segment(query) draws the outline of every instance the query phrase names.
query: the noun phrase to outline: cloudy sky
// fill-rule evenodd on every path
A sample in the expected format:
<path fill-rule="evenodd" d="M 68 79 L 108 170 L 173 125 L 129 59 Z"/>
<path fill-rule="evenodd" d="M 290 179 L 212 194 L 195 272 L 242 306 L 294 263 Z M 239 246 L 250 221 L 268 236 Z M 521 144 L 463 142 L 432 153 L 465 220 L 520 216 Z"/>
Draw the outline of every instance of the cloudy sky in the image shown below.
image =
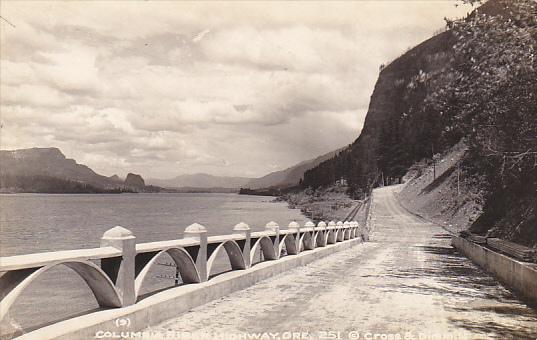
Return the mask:
<path fill-rule="evenodd" d="M 443 17 L 460 17 L 469 11 L 468 7 L 454 7 L 454 1 L 400 1 L 310 2 L 197 2 L 29 2 L 1 1 L 1 89 L 1 149 L 57 146 L 67 155 L 105 175 L 137 172 L 146 177 L 168 178 L 179 174 L 203 172 L 217 175 L 260 176 L 336 149 L 352 142 L 358 135 L 363 123 L 380 64 L 388 62 L 444 26 Z"/>

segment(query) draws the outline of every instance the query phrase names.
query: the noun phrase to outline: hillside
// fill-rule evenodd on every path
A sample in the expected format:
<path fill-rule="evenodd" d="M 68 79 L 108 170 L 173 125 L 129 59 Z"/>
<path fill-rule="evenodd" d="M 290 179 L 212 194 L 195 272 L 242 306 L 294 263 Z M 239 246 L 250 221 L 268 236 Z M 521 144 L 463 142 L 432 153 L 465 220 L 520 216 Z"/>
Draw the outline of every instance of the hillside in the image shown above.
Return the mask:
<path fill-rule="evenodd" d="M 29 149 L 7 150 L 0 150 L 0 192 L 62 193 L 108 193 L 131 192 L 150 192 L 161 191 L 158 187 L 145 186 L 143 178 L 139 175 L 130 174 L 124 182 L 116 175 L 108 177 L 98 174 L 87 166 L 82 164 L 78 164 L 75 160 L 66 158 L 64 154 L 57 148 L 31 148 Z"/>
<path fill-rule="evenodd" d="M 473 176 L 469 176 L 461 165 L 467 151 L 467 145 L 462 141 L 438 157 L 437 161 L 434 165 L 423 162 L 414 164 L 405 177 L 405 182 L 397 196 L 398 200 L 405 208 L 439 224 L 454 233 L 460 232 L 476 221 L 482 212 L 484 200 L 483 192 Z"/>
<path fill-rule="evenodd" d="M 303 187 L 316 188 L 330 186 L 339 178 L 346 178 L 350 186 L 349 194 L 360 199 L 367 190 L 383 179 L 385 184 L 399 183 L 412 166 L 419 163 L 429 166 L 440 159 L 463 139 L 468 149 L 457 163 L 470 191 L 481 193 L 481 212 L 466 222 L 473 232 L 500 237 L 531 245 L 537 244 L 537 207 L 537 108 L 535 96 L 537 92 L 537 67 L 534 54 L 537 49 L 537 4 L 530 0 L 489 0 L 464 20 L 447 22 L 448 30 L 418 45 L 382 69 L 374 89 L 362 133 L 352 145 L 334 158 L 305 173 Z M 452 181 L 453 168 L 450 174 L 435 180 L 434 186 L 442 186 L 444 181 Z M 450 213 L 458 214 L 464 205 L 453 205 Z M 441 198 L 429 196 L 431 202 Z"/>
<path fill-rule="evenodd" d="M 23 177 L 34 176 L 43 176 L 81 182 L 104 188 L 112 188 L 117 186 L 123 182 L 113 177 L 108 177 L 97 174 L 93 170 L 86 166 L 78 163 L 75 160 L 66 158 L 58 148 L 29 148 L 31 149 L 7 150 L 0 150 L 0 175 L 4 176 L 7 175 Z"/>
<path fill-rule="evenodd" d="M 298 185 L 304 176 L 304 172 L 337 155 L 336 154 L 343 149 L 339 149 L 310 160 L 303 161 L 293 166 L 283 170 L 272 172 L 259 178 L 215 176 L 204 173 L 180 175 L 170 179 L 159 179 L 151 178 L 146 181 L 150 184 L 167 188 L 181 188 L 181 190 L 191 190 L 198 191 L 202 189 L 210 189 L 213 191 L 223 191 L 227 192 L 231 189 L 250 188 L 248 189 L 286 188 Z"/>
<path fill-rule="evenodd" d="M 168 188 L 225 188 L 238 189 L 246 185 L 253 178 L 239 177 L 214 176 L 212 175 L 199 173 L 197 174 L 192 174 L 180 175 L 170 179 L 157 179 L 151 178 L 146 181 L 150 184 Z"/>
<path fill-rule="evenodd" d="M 339 149 L 320 156 L 314 159 L 306 160 L 286 169 L 270 173 L 260 178 L 250 180 L 245 186 L 251 189 L 272 188 L 283 188 L 298 185 L 303 178 L 305 172 L 315 167 L 321 163 L 337 155 L 342 149 Z"/>

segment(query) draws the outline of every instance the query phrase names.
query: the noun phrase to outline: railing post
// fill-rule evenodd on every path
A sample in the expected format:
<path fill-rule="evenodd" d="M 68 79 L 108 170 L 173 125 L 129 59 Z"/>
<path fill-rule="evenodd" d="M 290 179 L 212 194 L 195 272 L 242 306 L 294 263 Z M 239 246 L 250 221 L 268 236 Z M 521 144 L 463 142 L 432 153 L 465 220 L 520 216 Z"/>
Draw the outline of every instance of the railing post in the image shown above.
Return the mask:
<path fill-rule="evenodd" d="M 122 251 L 122 258 L 117 258 L 101 259 L 101 268 L 109 275 L 121 297 L 122 307 L 132 305 L 136 302 L 135 289 L 135 268 L 136 246 L 136 239 L 132 232 L 120 226 L 117 226 L 104 233 L 101 239 L 101 247 L 105 247 L 110 246 L 118 249 Z"/>
<path fill-rule="evenodd" d="M 186 228 L 184 232 L 184 238 L 191 238 L 199 241 L 199 248 L 195 260 L 196 266 L 200 277 L 200 281 L 204 282 L 208 280 L 207 264 L 207 230 L 202 224 L 194 223 Z"/>
<path fill-rule="evenodd" d="M 346 240 L 350 239 L 350 223 L 347 221 L 346 220 L 343 224 L 344 228 L 344 240 Z"/>
<path fill-rule="evenodd" d="M 344 234 L 343 223 L 342 221 L 338 221 L 336 224 L 337 230 L 338 230 L 337 235 L 338 236 L 336 240 L 336 242 L 343 241 L 344 239 Z M 343 232 L 343 233 L 341 232 L 342 230 Z"/>
<path fill-rule="evenodd" d="M 276 222 L 272 221 L 268 223 L 267 223 L 265 227 L 266 230 L 269 230 L 275 232 L 273 245 L 276 259 L 279 259 L 281 254 L 280 255 L 279 246 L 280 241 L 279 234 L 279 226 Z"/>
<path fill-rule="evenodd" d="M 313 250 L 316 247 L 314 238 L 315 230 L 314 231 L 315 226 L 313 222 L 309 221 L 307 222 L 306 222 L 304 226 L 307 228 L 311 228 L 312 230 L 310 233 L 310 241 L 306 244 L 304 245 L 305 249 Z M 306 233 L 308 232 L 307 230 Z"/>
<path fill-rule="evenodd" d="M 326 240 L 327 238 L 327 228 L 326 230 L 327 225 L 324 221 L 320 221 L 317 226 L 323 229 L 318 231 L 320 234 L 322 231 L 322 238 L 321 236 L 322 241 L 320 246 L 322 247 L 326 246 L 327 242 Z M 317 243 L 316 246 L 318 246 Z"/>
<path fill-rule="evenodd" d="M 300 226 L 295 220 L 288 225 L 288 229 L 291 230 L 296 231 L 295 235 L 295 239 L 296 251 L 298 255 L 301 252 L 300 247 Z"/>
<path fill-rule="evenodd" d="M 334 221 L 330 221 L 328 224 L 328 228 L 332 228 L 328 230 L 328 232 L 330 236 L 327 243 L 334 244 L 337 242 L 337 233 L 336 224 Z"/>
<path fill-rule="evenodd" d="M 241 222 L 240 223 L 236 225 L 233 229 L 234 232 L 245 236 L 244 244 L 242 248 L 242 253 L 244 260 L 246 269 L 250 268 L 251 266 L 251 259 L 250 255 L 251 249 L 251 230 L 247 223 Z"/>

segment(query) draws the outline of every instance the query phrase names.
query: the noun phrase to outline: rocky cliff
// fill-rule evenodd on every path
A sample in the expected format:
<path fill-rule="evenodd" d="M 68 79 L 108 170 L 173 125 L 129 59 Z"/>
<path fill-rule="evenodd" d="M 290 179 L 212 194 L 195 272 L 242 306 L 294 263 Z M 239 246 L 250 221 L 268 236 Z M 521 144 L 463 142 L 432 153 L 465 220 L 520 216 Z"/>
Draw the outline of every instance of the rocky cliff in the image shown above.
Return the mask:
<path fill-rule="evenodd" d="M 382 69 L 372 95 L 368 112 L 362 132 L 353 144 L 334 158 L 305 173 L 303 187 L 329 186 L 342 177 L 348 180 L 351 196 L 360 197 L 383 180 L 385 184 L 398 183 L 412 166 L 418 162 L 431 165 L 462 140 L 467 146 L 467 151 L 455 166 L 461 169 L 465 181 L 473 185 L 472 192 L 482 192 L 483 211 L 471 226 L 473 232 L 506 238 L 527 244 L 537 244 L 537 209 L 535 205 L 537 198 L 537 65 L 535 58 L 537 47 L 537 4 L 530 0 L 490 0 L 463 20 L 447 22 L 447 31 L 433 37 L 405 53 Z"/>
<path fill-rule="evenodd" d="M 137 174 L 129 173 L 127 175 L 124 183 L 126 187 L 141 189 L 145 187 L 145 183 L 141 175 Z"/>

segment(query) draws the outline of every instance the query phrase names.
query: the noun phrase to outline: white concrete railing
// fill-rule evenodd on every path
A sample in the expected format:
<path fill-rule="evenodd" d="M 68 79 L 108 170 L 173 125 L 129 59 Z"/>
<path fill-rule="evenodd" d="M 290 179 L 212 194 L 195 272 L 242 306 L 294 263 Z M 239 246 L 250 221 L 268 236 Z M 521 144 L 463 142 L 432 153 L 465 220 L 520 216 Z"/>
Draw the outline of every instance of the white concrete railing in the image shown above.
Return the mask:
<path fill-rule="evenodd" d="M 140 293 L 144 280 L 161 255 L 168 254 L 173 260 L 184 284 L 200 283 L 209 280 L 214 267 L 214 262 L 220 252 L 225 251 L 233 270 L 242 270 L 250 268 L 257 250 L 261 252 L 265 261 L 280 259 L 284 247 L 288 256 L 296 255 L 301 252 L 359 237 L 366 241 L 368 230 L 356 222 L 321 222 L 316 226 L 311 222 L 307 222 L 302 228 L 297 222 L 291 222 L 286 230 L 280 230 L 277 223 L 270 221 L 262 232 L 252 232 L 247 224 L 243 223 L 236 224 L 231 235 L 207 236 L 207 228 L 197 223 L 187 226 L 182 239 L 136 244 L 134 234 L 119 225 L 103 233 L 100 248 L 74 250 L 51 252 L 5 257 L 0 257 L 0 320 L 2 320 L 23 290 L 45 272 L 56 266 L 63 265 L 72 269 L 88 284 L 101 308 L 118 308 L 135 304 L 140 297 Z M 101 260 L 99 266 L 91 260 Z"/>

